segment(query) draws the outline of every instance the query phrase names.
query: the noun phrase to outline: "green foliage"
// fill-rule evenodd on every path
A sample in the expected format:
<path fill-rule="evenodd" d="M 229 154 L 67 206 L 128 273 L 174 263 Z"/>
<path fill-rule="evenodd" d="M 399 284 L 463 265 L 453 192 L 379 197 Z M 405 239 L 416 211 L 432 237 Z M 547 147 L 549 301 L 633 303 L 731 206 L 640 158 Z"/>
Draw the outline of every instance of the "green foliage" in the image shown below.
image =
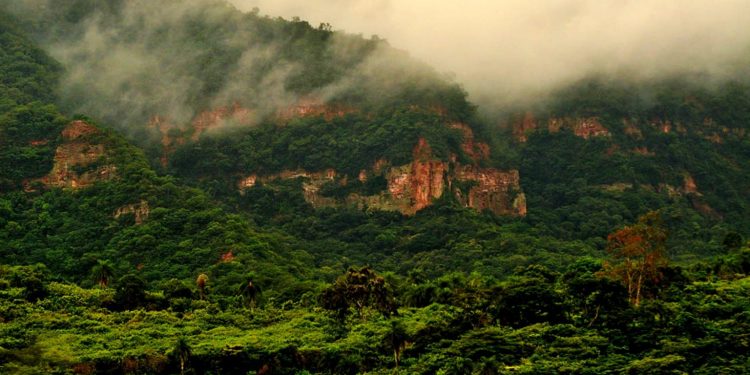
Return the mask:
<path fill-rule="evenodd" d="M 502 168 L 518 165 L 529 206 L 527 218 L 504 218 L 463 208 L 447 197 L 410 218 L 391 212 L 350 209 L 313 209 L 303 200 L 300 181 L 261 183 L 239 195 L 235 188 L 238 177 L 302 169 L 316 173 L 332 167 L 343 177 L 322 186 L 322 195 L 341 199 L 352 193 L 375 195 L 388 188 L 384 174 L 370 173 L 364 183 L 356 177 L 382 158 L 397 166 L 410 162 L 419 137 L 428 141 L 436 158 L 467 163 L 460 132 L 445 125 L 454 121 L 469 122 L 478 139 L 490 138 L 461 88 L 374 38 L 367 40 L 305 23 L 241 13 L 219 2 L 196 2 L 174 29 L 141 28 L 120 19 L 123 1 L 61 0 L 34 13 L 17 13 L 30 2 L 0 5 L 15 15 L 0 14 L 0 264 L 0 372 L 5 373 L 292 373 L 421 373 L 426 374 L 577 373 L 743 373 L 749 366 L 750 251 L 747 247 L 750 153 L 743 133 L 750 119 L 748 85 L 741 81 L 722 83 L 712 90 L 677 79 L 637 87 L 619 82 L 585 81 L 554 94 L 540 111 L 541 120 L 554 117 L 597 117 L 612 136 L 585 140 L 566 130 L 556 133 L 538 131 L 523 146 L 497 141 L 507 149 L 487 162 Z M 190 59 L 166 54 L 193 84 L 183 94 L 188 117 L 216 104 L 216 96 L 233 84 L 228 77 L 243 64 L 243 50 L 266 49 L 244 82 L 261 90 L 279 66 L 290 67 L 280 86 L 295 98 L 316 96 L 323 87 L 340 86 L 328 103 L 355 110 L 345 115 L 262 121 L 259 126 L 206 135 L 177 147 L 164 176 L 156 174 L 142 151 L 104 127 L 85 140 L 103 145 L 107 155 L 91 165 L 72 167 L 79 173 L 114 164 L 117 176 L 83 189 L 50 188 L 32 181 L 50 173 L 66 119 L 52 103 L 79 109 L 81 99 L 112 127 L 142 124 L 160 108 L 158 99 L 138 108 L 108 108 L 112 98 L 92 99 L 86 85 L 70 89 L 62 99 L 55 96 L 61 67 L 34 44 L 76 40 L 91 23 L 145 45 L 146 51 L 190 50 Z M 658 244 L 676 261 L 658 266 L 659 282 L 648 286 L 649 299 L 631 306 L 626 286 L 602 276 L 606 235 L 659 207 L 671 238 Z M 661 133 L 651 121 L 668 121 L 685 127 L 685 132 Z M 135 204 L 148 210 L 137 223 L 134 214 L 114 215 Z M 627 135 L 623 118 L 640 127 L 643 137 Z M 686 176 L 693 176 L 700 192 L 686 192 Z M 114 91 L 132 93 L 146 87 L 130 83 Z M 253 108 L 263 100 L 250 94 L 241 104 Z M 654 154 L 634 154 L 630 150 L 645 147 Z M 155 154 L 148 137 L 137 140 Z M 136 129 L 129 136 L 137 139 L 146 132 Z M 720 132 L 719 145 L 710 131 Z M 358 319 L 344 319 L 355 311 Z"/>

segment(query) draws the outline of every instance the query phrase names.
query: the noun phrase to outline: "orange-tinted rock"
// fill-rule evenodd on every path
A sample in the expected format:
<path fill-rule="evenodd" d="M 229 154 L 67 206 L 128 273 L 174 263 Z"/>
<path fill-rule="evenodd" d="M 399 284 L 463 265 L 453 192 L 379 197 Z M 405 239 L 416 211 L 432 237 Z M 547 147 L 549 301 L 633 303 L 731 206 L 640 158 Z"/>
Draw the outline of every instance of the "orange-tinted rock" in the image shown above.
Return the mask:
<path fill-rule="evenodd" d="M 340 105 L 333 105 L 327 104 L 317 99 L 310 98 L 306 98 L 300 100 L 294 105 L 282 110 L 279 110 L 276 117 L 282 121 L 288 121 L 295 118 L 306 117 L 314 117 L 323 116 L 328 122 L 334 118 L 346 116 L 345 115 L 357 111 L 353 108 Z"/>
<path fill-rule="evenodd" d="M 63 141 L 58 146 L 55 151 L 53 167 L 48 175 L 35 181 L 51 187 L 80 188 L 88 186 L 98 181 L 108 180 L 116 176 L 116 166 L 109 164 L 101 165 L 86 171 L 87 166 L 101 161 L 106 155 L 105 145 L 90 142 L 87 136 L 97 134 L 100 130 L 82 121 L 74 121 L 67 125 L 62 132 Z"/>
<path fill-rule="evenodd" d="M 136 204 L 131 204 L 123 206 L 119 208 L 114 212 L 113 217 L 117 219 L 124 215 L 130 214 L 134 215 L 134 221 L 136 225 L 140 225 L 149 217 L 150 213 L 150 208 L 148 202 L 143 200 Z"/>
<path fill-rule="evenodd" d="M 522 216 L 526 214 L 526 201 L 520 187 L 518 171 L 502 171 L 494 169 L 458 165 L 454 170 L 450 170 L 448 162 L 435 159 L 430 146 L 424 138 L 420 138 L 413 150 L 411 163 L 400 166 L 390 166 L 387 160 L 381 159 L 374 163 L 372 170 L 373 175 L 383 175 L 387 182 L 386 189 L 378 194 L 369 196 L 354 194 L 342 199 L 321 196 L 320 192 L 322 185 L 336 180 L 341 184 L 346 184 L 348 180 L 344 176 L 337 178 L 336 172 L 331 169 L 319 172 L 311 172 L 299 170 L 283 172 L 266 176 L 249 175 L 238 182 L 238 187 L 242 189 L 254 186 L 258 182 L 268 182 L 278 179 L 286 179 L 303 178 L 303 195 L 306 201 L 315 207 L 347 205 L 397 211 L 407 215 L 411 215 L 431 205 L 436 200 L 451 190 L 466 206 L 479 210 L 489 210 L 500 215 L 513 215 Z M 470 182 L 471 188 L 465 192 L 460 191 L 458 184 L 452 184 L 453 181 Z M 359 181 L 366 181 L 368 175 L 367 171 L 361 170 L 358 177 Z"/>
<path fill-rule="evenodd" d="M 706 137 L 706 139 L 713 143 L 717 144 L 721 144 L 725 141 L 724 140 L 721 135 L 717 134 L 719 133 L 714 133 L 711 135 Z"/>
<path fill-rule="evenodd" d="M 81 120 L 77 120 L 72 122 L 65 127 L 62 131 L 62 136 L 64 141 L 72 141 L 84 136 L 96 133 L 98 133 L 98 129 L 91 125 Z"/>
<path fill-rule="evenodd" d="M 528 134 L 533 131 L 537 129 L 537 123 L 535 118 L 532 112 L 526 112 L 521 119 L 513 122 L 513 135 L 516 140 L 520 142 L 526 142 L 528 139 Z"/>
<path fill-rule="evenodd" d="M 224 263 L 228 263 L 234 261 L 235 259 L 235 257 L 232 250 L 230 250 L 227 252 L 222 254 L 220 258 L 220 261 Z"/>
<path fill-rule="evenodd" d="M 240 190 L 252 187 L 256 185 L 258 179 L 257 175 L 253 174 L 253 175 L 248 176 L 240 180 L 238 186 Z"/>
<path fill-rule="evenodd" d="M 462 131 L 463 141 L 461 146 L 464 153 L 474 161 L 485 160 L 489 158 L 490 149 L 488 145 L 484 143 L 475 141 L 473 131 L 468 125 L 460 123 L 456 123 L 449 125 L 453 128 Z"/>
<path fill-rule="evenodd" d="M 406 214 L 412 214 L 430 205 L 433 200 L 442 196 L 445 186 L 445 174 L 448 167 L 446 162 L 432 159 L 432 152 L 430 146 L 424 138 L 420 138 L 413 151 L 413 161 L 409 167 L 392 168 L 387 177 L 388 183 L 388 191 L 393 199 L 402 201 L 399 205 L 400 211 Z"/>
<path fill-rule="evenodd" d="M 637 139 L 642 139 L 643 137 L 641 130 L 632 122 L 626 119 L 623 119 L 624 130 L 625 134 Z"/>
<path fill-rule="evenodd" d="M 694 179 L 690 174 L 686 174 L 684 177 L 683 188 L 684 192 L 686 193 L 699 194 L 698 190 L 697 185 Z"/>
<path fill-rule="evenodd" d="M 44 139 L 40 140 L 33 140 L 29 142 L 29 145 L 34 147 L 46 145 L 50 142 L 48 141 L 50 140 Z"/>
<path fill-rule="evenodd" d="M 596 117 L 589 118 L 581 118 L 577 119 L 574 125 L 573 130 L 574 134 L 585 139 L 593 137 L 609 136 L 610 132 L 600 123 Z"/>
<path fill-rule="evenodd" d="M 176 146 L 184 144 L 185 140 L 181 137 L 173 137 L 170 133 L 174 131 L 181 132 L 177 127 L 164 117 L 156 115 L 149 120 L 148 128 L 157 131 L 160 136 L 160 143 L 162 147 L 162 154 L 160 157 L 160 164 L 165 168 L 168 164 L 169 156 L 174 150 Z"/>
<path fill-rule="evenodd" d="M 653 156 L 656 154 L 655 153 L 649 150 L 648 147 L 644 146 L 640 147 L 636 147 L 632 149 L 632 151 L 633 153 L 645 156 Z"/>
<path fill-rule="evenodd" d="M 573 119 L 569 118 L 550 118 L 548 121 L 548 131 L 551 133 L 559 132 L 562 128 L 570 129 L 575 135 L 585 139 L 596 137 L 610 136 L 612 134 L 599 121 L 597 117 L 590 117 L 586 118 L 577 118 Z"/>
<path fill-rule="evenodd" d="M 668 120 L 660 120 L 656 119 L 658 120 L 652 120 L 651 122 L 651 126 L 656 127 L 660 131 L 665 134 L 667 134 L 671 133 L 673 126 L 672 122 Z"/>
<path fill-rule="evenodd" d="M 560 131 L 564 124 L 564 120 L 560 118 L 552 118 L 548 120 L 548 131 L 551 133 L 556 133 Z"/>
<path fill-rule="evenodd" d="M 526 204 L 525 197 L 520 189 L 520 178 L 517 170 L 503 171 L 491 168 L 479 168 L 472 166 L 458 166 L 455 175 L 455 181 L 473 182 L 467 193 L 456 189 L 456 195 L 466 206 L 479 210 L 489 210 L 498 215 L 511 215 L 524 216 L 526 212 Z"/>
<path fill-rule="evenodd" d="M 191 140 L 195 141 L 199 139 L 202 134 L 211 129 L 215 129 L 228 122 L 233 122 L 239 125 L 248 125 L 252 123 L 254 118 L 254 112 L 235 103 L 232 107 L 219 107 L 209 111 L 205 111 L 201 113 L 193 120 L 192 125 L 193 135 L 192 133 Z"/>
<path fill-rule="evenodd" d="M 380 174 L 384 169 L 389 164 L 387 160 L 383 159 L 378 159 L 373 165 L 372 169 L 375 174 Z"/>

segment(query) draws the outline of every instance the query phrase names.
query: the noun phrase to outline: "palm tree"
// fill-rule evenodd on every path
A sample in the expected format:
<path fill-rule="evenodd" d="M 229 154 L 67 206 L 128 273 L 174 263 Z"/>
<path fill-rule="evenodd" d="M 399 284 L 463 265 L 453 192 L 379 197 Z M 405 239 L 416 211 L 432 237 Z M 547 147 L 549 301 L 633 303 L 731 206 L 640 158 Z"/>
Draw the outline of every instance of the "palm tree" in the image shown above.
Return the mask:
<path fill-rule="evenodd" d="M 408 338 L 408 336 L 403 326 L 400 321 L 394 320 L 391 322 L 391 326 L 385 338 L 386 339 L 386 343 L 393 350 L 395 363 L 395 367 L 398 369 L 402 352 L 405 349 Z"/>
<path fill-rule="evenodd" d="M 92 275 L 94 279 L 99 285 L 102 288 L 107 288 L 111 280 L 114 275 L 114 267 L 110 261 L 104 260 L 98 260 L 96 265 L 92 266 Z"/>
<path fill-rule="evenodd" d="M 180 374 L 184 375 L 185 365 L 188 361 L 191 355 L 191 348 L 187 341 L 184 337 L 180 337 L 175 344 L 171 352 L 171 354 L 179 359 L 180 363 Z"/>
<path fill-rule="evenodd" d="M 204 273 L 202 273 L 197 277 L 196 282 L 197 286 L 199 290 L 200 298 L 202 300 L 204 300 L 206 296 L 206 288 L 208 280 L 208 276 Z"/>

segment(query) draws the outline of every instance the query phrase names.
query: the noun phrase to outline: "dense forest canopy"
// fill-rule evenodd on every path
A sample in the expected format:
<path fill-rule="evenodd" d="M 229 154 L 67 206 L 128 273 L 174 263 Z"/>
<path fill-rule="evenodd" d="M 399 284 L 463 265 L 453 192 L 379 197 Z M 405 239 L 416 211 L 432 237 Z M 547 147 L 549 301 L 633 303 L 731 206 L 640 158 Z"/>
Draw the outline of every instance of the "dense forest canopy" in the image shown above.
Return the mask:
<path fill-rule="evenodd" d="M 718 81 L 685 75 L 639 83 L 594 76 L 560 89 L 527 108 L 504 108 L 502 116 L 489 120 L 479 115 L 460 85 L 378 38 L 364 38 L 305 22 L 243 13 L 221 1 L 197 0 L 141 1 L 29 0 L 0 4 L 0 373 L 394 373 L 741 373 L 747 371 L 750 252 L 748 245 L 750 197 L 750 87 L 745 76 Z M 429 199 L 408 215 L 376 205 L 399 193 L 402 188 Z M 525 205 L 513 215 L 502 215 L 472 201 L 495 202 L 510 196 Z M 315 204 L 369 196 L 367 204 Z M 310 180 L 330 169 L 337 175 L 316 186 Z"/>

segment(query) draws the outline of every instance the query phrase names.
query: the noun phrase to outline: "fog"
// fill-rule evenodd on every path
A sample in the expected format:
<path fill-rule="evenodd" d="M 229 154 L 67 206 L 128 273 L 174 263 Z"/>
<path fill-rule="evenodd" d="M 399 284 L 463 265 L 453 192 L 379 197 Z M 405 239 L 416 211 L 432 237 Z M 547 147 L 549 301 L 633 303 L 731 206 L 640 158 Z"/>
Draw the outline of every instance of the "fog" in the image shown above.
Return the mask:
<path fill-rule="evenodd" d="M 485 106 L 536 96 L 591 74 L 598 74 L 635 79 L 650 79 L 667 75 L 698 72 L 721 78 L 731 74 L 746 64 L 750 43 L 750 3 L 745 0 L 700 1 L 692 0 L 671 1 L 651 0 L 628 1 L 616 0 L 467 0 L 463 1 L 427 0 L 230 0 L 234 5 L 246 12 L 257 6 L 262 14 L 289 18 L 297 16 L 315 25 L 326 21 L 338 29 L 367 36 L 374 34 L 387 39 L 395 47 L 407 50 L 414 56 L 446 72 L 454 73 L 457 81 L 466 87 L 472 99 Z"/>
<path fill-rule="evenodd" d="M 485 113 L 514 104 L 525 105 L 562 86 L 594 74 L 631 80 L 648 80 L 683 73 L 701 73 L 701 77 L 724 78 L 750 66 L 750 2 L 745 1 L 569 0 L 466 0 L 461 2 L 442 0 L 229 0 L 231 5 L 215 0 L 152 1 L 148 0 L 114 1 L 98 5 L 101 9 L 116 3 L 124 5 L 116 19 L 102 17 L 98 11 L 76 23 L 73 32 L 55 33 L 43 25 L 40 34 L 51 35 L 43 43 L 46 50 L 66 67 L 59 92 L 66 111 L 85 113 L 124 125 L 142 125 L 149 117 L 157 114 L 182 124 L 192 119 L 197 109 L 227 105 L 237 101 L 255 110 L 260 117 L 296 103 L 300 98 L 287 90 L 288 79 L 304 71 L 305 62 L 283 60 L 283 43 L 259 41 L 252 30 L 238 26 L 245 22 L 235 7 L 248 13 L 257 7 L 262 15 L 291 19 L 297 16 L 313 25 L 328 23 L 336 30 L 388 39 L 390 45 L 437 69 L 462 85 Z M 326 83 L 316 94 L 322 99 L 334 98 L 352 86 L 358 86 L 372 98 L 387 99 L 405 79 L 437 85 L 431 69 L 389 48 L 381 48 L 336 74 L 336 81 Z M 18 15 L 22 22 L 42 24 L 59 16 L 61 4 L 55 0 L 24 0 L 0 4 Z M 340 62 L 357 55 L 361 44 L 344 33 L 335 33 L 324 48 Z M 210 27 L 200 32 L 215 33 L 203 43 L 192 27 L 198 18 Z"/>

